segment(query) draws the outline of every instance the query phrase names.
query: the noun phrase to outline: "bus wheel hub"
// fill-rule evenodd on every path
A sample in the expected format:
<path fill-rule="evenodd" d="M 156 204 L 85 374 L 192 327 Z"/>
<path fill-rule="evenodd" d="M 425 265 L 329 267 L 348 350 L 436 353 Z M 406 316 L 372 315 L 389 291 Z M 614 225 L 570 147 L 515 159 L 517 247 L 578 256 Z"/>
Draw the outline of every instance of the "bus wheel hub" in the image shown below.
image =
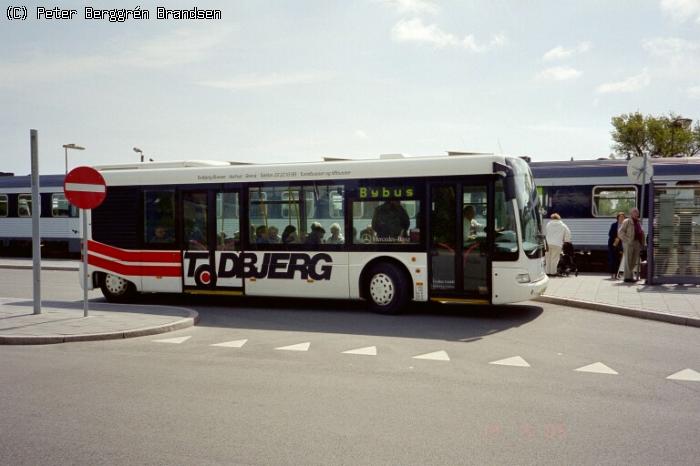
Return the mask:
<path fill-rule="evenodd" d="M 127 282 L 123 279 L 115 275 L 107 274 L 105 278 L 105 285 L 108 290 L 112 293 L 116 295 L 122 294 L 126 291 L 127 287 Z"/>
<path fill-rule="evenodd" d="M 385 305 L 391 302 L 395 293 L 394 284 L 388 275 L 381 273 L 372 276 L 369 288 L 371 296 L 374 302 L 380 305 Z"/>

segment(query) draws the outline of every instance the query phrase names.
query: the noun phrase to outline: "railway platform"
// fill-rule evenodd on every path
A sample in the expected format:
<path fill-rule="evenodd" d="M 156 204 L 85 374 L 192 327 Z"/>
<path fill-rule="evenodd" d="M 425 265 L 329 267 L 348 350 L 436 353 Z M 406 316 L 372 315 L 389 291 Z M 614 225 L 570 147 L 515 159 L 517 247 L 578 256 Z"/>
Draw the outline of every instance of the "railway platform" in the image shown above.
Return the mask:
<path fill-rule="evenodd" d="M 700 327 L 700 286 L 686 285 L 645 285 L 643 280 L 636 283 L 626 283 L 621 280 L 613 280 L 606 274 L 581 274 L 576 277 L 552 277 L 544 295 L 536 300 L 557 304 L 647 319 L 656 320 L 677 324 Z"/>

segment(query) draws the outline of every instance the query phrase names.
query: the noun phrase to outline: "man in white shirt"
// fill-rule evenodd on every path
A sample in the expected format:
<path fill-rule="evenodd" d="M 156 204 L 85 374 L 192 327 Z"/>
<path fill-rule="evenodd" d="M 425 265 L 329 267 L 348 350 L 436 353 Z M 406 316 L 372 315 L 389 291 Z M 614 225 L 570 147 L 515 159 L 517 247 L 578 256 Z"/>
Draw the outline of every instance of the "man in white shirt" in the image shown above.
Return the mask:
<path fill-rule="evenodd" d="M 553 213 L 550 221 L 545 228 L 547 246 L 546 263 L 546 271 L 547 275 L 557 275 L 557 268 L 563 244 L 571 241 L 571 234 L 570 230 L 562 220 L 559 214 Z"/>

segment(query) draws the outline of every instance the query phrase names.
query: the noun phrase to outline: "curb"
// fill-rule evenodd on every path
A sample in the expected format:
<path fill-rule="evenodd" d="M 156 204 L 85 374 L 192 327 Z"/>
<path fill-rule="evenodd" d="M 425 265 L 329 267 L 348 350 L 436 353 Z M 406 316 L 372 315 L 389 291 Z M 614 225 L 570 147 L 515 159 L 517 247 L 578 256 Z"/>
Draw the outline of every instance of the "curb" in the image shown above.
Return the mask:
<path fill-rule="evenodd" d="M 42 264 L 41 270 L 54 271 L 79 271 L 79 267 L 75 266 L 67 266 L 53 265 L 43 266 Z M 0 264 L 0 269 L 30 270 L 34 267 L 31 265 L 24 265 L 16 264 L 18 265 L 10 264 Z"/>
<path fill-rule="evenodd" d="M 177 321 L 152 327 L 147 327 L 122 331 L 74 335 L 20 336 L 0 336 L 0 345 L 36 345 L 92 341 L 122 339 L 146 336 L 160 334 L 192 327 L 199 322 L 199 313 L 193 310 L 182 308 L 177 308 L 187 311 L 189 316 L 181 319 Z"/>
<path fill-rule="evenodd" d="M 611 305 L 587 301 L 543 295 L 533 299 L 537 301 L 597 311 L 621 315 L 643 319 L 660 321 L 680 325 L 696 327 L 700 327 L 700 318 L 687 317 L 648 310 L 637 309 Z"/>

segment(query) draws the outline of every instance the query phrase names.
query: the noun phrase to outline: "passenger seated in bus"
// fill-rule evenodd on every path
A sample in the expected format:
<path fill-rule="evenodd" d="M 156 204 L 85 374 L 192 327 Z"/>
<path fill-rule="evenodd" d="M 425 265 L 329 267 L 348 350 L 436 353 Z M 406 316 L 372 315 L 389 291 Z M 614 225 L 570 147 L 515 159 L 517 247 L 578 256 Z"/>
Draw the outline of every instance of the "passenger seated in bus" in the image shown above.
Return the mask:
<path fill-rule="evenodd" d="M 279 234 L 279 231 L 277 227 L 271 225 L 268 229 L 268 242 L 271 243 L 281 243 L 281 238 Z"/>
<path fill-rule="evenodd" d="M 325 234 L 325 230 L 319 222 L 313 222 L 311 225 L 311 230 L 308 235 L 304 243 L 309 246 L 313 246 L 323 244 L 323 239 Z"/>
<path fill-rule="evenodd" d="M 344 244 L 344 238 L 341 233 L 341 229 L 339 223 L 333 223 L 330 227 L 331 234 L 326 240 L 326 244 Z"/>
<path fill-rule="evenodd" d="M 201 225 L 204 225 L 204 221 L 202 215 L 197 215 L 194 219 L 186 223 L 185 234 L 185 239 L 188 244 L 188 249 L 201 250 L 207 249 L 207 241 Z"/>
<path fill-rule="evenodd" d="M 217 236 L 218 246 L 217 245 L 218 250 L 222 250 L 231 251 L 236 249 L 236 245 L 238 240 L 237 238 L 238 232 L 234 233 L 234 237 L 229 237 L 226 233 L 222 231 L 223 232 L 219 232 Z"/>
<path fill-rule="evenodd" d="M 292 225 L 288 225 L 284 230 L 282 234 L 282 244 L 292 244 L 298 242 L 298 238 L 296 230 L 296 227 Z"/>
<path fill-rule="evenodd" d="M 484 226 L 476 221 L 475 216 L 475 209 L 473 205 L 468 205 L 464 207 L 463 213 L 464 221 L 463 227 L 464 229 L 465 242 L 475 240 L 479 231 L 483 231 Z"/>
<path fill-rule="evenodd" d="M 379 240 L 390 241 L 398 241 L 400 237 L 406 236 L 410 225 L 410 219 L 406 211 L 398 199 L 387 200 L 386 202 L 375 209 L 371 224 Z"/>
<path fill-rule="evenodd" d="M 262 226 L 257 227 L 255 233 L 255 243 L 258 244 L 265 244 L 269 243 L 268 236 L 268 228 L 264 225 L 260 225 Z"/>
<path fill-rule="evenodd" d="M 154 234 L 150 241 L 152 243 L 170 243 L 174 241 L 171 229 L 164 227 L 166 226 L 158 225 L 154 230 Z"/>
<path fill-rule="evenodd" d="M 366 228 L 360 231 L 360 241 L 363 243 L 371 243 L 375 242 L 375 233 L 371 225 L 368 225 Z"/>

